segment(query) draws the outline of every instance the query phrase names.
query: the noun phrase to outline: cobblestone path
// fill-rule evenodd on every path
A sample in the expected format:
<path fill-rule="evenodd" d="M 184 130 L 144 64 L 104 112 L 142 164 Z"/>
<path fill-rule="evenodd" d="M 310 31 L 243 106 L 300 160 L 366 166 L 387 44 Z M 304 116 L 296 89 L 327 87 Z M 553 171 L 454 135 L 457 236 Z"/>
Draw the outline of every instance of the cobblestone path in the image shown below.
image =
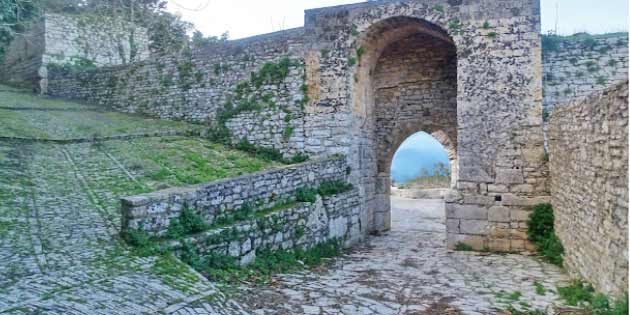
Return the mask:
<path fill-rule="evenodd" d="M 443 202 L 436 200 L 415 200 L 393 197 L 393 230 L 382 236 L 371 237 L 367 244 L 334 261 L 331 267 L 311 272 L 280 276 L 274 287 L 247 289 L 236 299 L 248 309 L 250 314 L 421 314 L 436 315 L 459 314 L 497 314 L 509 305 L 519 308 L 546 309 L 553 303 L 556 297 L 552 291 L 558 285 L 566 282 L 567 278 L 559 268 L 526 256 L 446 251 L 445 246 L 445 232 Z M 181 310 L 177 314 L 209 314 L 204 309 L 210 303 L 197 303 Z M 536 293 L 535 282 L 545 287 L 545 294 Z"/>
<path fill-rule="evenodd" d="M 107 115 L 112 120 L 92 128 L 88 120 L 101 121 L 102 112 L 95 116 L 80 105 L 32 97 L 0 94 L 0 102 L 6 107 L 0 116 L 0 314 L 460 314 L 496 314 L 496 308 L 511 305 L 544 309 L 555 299 L 552 289 L 567 279 L 558 268 L 525 256 L 451 252 L 445 250 L 445 231 L 442 202 L 394 199 L 394 229 L 389 233 L 369 238 L 367 242 L 340 258 L 333 260 L 327 268 L 296 274 L 279 276 L 273 286 L 254 288 L 231 288 L 225 293 L 187 266 L 170 256 L 141 258 L 134 255 L 119 237 L 120 216 L 119 197 L 175 185 L 181 185 L 259 170 L 269 166 L 246 156 L 197 139 L 160 138 L 99 143 L 45 143 L 11 140 L 12 136 L 54 138 L 93 136 L 95 130 L 104 135 L 140 130 L 151 131 L 150 125 L 137 118 L 125 118 L 119 127 L 116 115 Z M 63 122 L 56 128 L 48 128 L 46 118 L 35 119 L 26 112 L 41 107 L 59 109 L 50 112 Z M 212 161 L 202 174 L 187 165 L 187 154 L 196 160 L 204 158 Z M 163 122 L 155 127 L 182 128 L 178 124 Z M 534 282 L 546 288 L 544 296 L 536 293 Z M 156 147 L 164 150 L 159 155 L 152 151 Z M 17 114 L 12 107 L 25 107 Z M 81 126 L 72 124 L 77 120 L 85 122 Z M 73 117 L 70 109 L 81 114 Z"/>
<path fill-rule="evenodd" d="M 219 304 L 222 296 L 211 284 L 186 266 L 174 260 L 167 265 L 155 258 L 140 258 L 131 254 L 118 238 L 119 214 L 117 204 L 119 195 L 98 185 L 128 175 L 106 156 L 82 157 L 89 145 L 54 145 L 46 144 L 28 145 L 0 142 L 0 251 L 0 314 L 149 314 L 158 313 L 186 301 L 212 296 Z"/>

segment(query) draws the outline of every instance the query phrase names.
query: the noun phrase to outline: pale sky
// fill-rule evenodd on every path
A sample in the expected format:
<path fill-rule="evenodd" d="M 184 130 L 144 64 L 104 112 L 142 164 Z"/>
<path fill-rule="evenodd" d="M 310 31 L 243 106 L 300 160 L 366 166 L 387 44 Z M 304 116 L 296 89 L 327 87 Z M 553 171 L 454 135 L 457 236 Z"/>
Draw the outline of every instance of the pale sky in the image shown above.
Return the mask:
<path fill-rule="evenodd" d="M 195 24 L 196 28 L 206 35 L 218 35 L 229 30 L 231 40 L 296 27 L 303 26 L 304 9 L 352 3 L 364 2 L 360 0 L 203 0 L 169 0 L 168 11 L 181 13 L 184 19 Z M 559 34 L 566 35 L 584 31 L 594 34 L 623 31 L 628 31 L 628 17 L 629 13 L 628 0 L 541 0 L 542 14 L 542 27 L 543 33 L 555 29 L 556 21 Z"/>

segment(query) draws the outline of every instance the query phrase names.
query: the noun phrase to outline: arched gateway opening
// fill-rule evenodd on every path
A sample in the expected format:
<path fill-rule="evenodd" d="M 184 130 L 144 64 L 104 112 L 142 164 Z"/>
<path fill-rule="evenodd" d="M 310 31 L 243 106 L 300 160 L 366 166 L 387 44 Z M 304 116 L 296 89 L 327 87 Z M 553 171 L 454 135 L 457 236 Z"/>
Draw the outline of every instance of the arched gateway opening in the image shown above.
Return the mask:
<path fill-rule="evenodd" d="M 375 164 L 371 167 L 372 173 L 367 180 L 373 182 L 375 200 L 368 204 L 373 221 L 371 225 L 373 230 L 387 230 L 391 228 L 391 205 L 390 201 L 391 181 L 390 169 L 392 158 L 400 144 L 411 135 L 419 131 L 424 131 L 435 136 L 448 149 L 452 174 L 455 184 L 458 174 L 457 149 L 457 54 L 455 45 L 451 37 L 440 27 L 420 19 L 405 17 L 392 17 L 372 25 L 363 35 L 360 48 L 362 55 L 356 78 L 355 111 L 366 116 L 366 124 L 362 129 L 366 131 L 374 149 L 373 156 Z"/>

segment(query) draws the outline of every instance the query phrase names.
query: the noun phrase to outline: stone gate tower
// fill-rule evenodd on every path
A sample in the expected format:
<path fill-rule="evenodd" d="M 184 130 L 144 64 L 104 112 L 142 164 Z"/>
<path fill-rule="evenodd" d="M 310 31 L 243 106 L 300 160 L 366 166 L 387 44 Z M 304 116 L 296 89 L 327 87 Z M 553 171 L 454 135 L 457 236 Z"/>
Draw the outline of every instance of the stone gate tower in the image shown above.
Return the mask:
<path fill-rule="evenodd" d="M 347 143 L 347 153 L 355 169 L 354 179 L 362 188 L 365 199 L 365 219 L 369 230 L 387 230 L 390 225 L 390 165 L 393 154 L 405 138 L 418 131 L 430 132 L 447 147 L 456 181 L 455 188 L 447 200 L 447 218 L 449 247 L 463 241 L 478 249 L 519 251 L 527 248 L 525 221 L 528 216 L 528 206 L 548 200 L 546 158 L 543 147 L 541 92 L 540 10 L 538 1 L 479 1 L 446 0 L 442 1 L 382 1 L 306 11 L 305 31 L 308 44 L 305 50 L 307 80 L 314 101 L 312 110 L 317 120 L 323 123 L 316 128 L 338 128 L 336 143 Z M 342 125 L 336 116 L 341 113 L 348 115 Z"/>

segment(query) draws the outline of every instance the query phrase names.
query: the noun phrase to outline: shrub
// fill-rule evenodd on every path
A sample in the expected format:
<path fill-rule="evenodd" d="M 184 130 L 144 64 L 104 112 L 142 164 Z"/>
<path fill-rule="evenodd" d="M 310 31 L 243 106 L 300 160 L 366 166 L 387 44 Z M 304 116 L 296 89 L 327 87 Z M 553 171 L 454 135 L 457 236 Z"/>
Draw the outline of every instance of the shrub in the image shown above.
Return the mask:
<path fill-rule="evenodd" d="M 554 216 L 552 206 L 549 204 L 540 204 L 535 206 L 533 211 L 529 218 L 528 225 L 528 236 L 529 240 L 535 243 L 539 242 L 547 238 L 554 233 Z"/>
<path fill-rule="evenodd" d="M 322 182 L 317 190 L 317 193 L 322 196 L 327 196 L 334 195 L 351 190 L 353 187 L 353 185 L 344 181 L 340 180 L 336 180 L 332 181 Z"/>
<path fill-rule="evenodd" d="M 167 233 L 167 235 L 172 238 L 179 238 L 183 236 L 198 233 L 208 229 L 210 227 L 203 218 L 188 208 L 184 208 L 179 218 L 173 220 L 170 224 Z"/>
<path fill-rule="evenodd" d="M 456 242 L 455 249 L 457 251 L 472 251 L 474 250 L 472 246 L 469 245 L 462 242 L 458 242 L 457 244 Z"/>
<path fill-rule="evenodd" d="M 300 152 L 296 154 L 291 158 L 291 163 L 295 164 L 304 162 L 308 160 L 309 160 L 309 156 L 307 154 Z"/>
<path fill-rule="evenodd" d="M 296 190 L 295 197 L 297 202 L 306 202 L 313 203 L 316 201 L 317 197 L 317 193 L 314 189 L 306 188 L 300 188 Z"/>
<path fill-rule="evenodd" d="M 530 241 L 535 244 L 541 256 L 544 260 L 561 267 L 563 258 L 564 250 L 563 245 L 555 233 L 554 226 L 554 218 L 553 209 L 550 204 L 540 204 L 535 206 L 528 222 L 528 229 L 527 233 Z"/>
<path fill-rule="evenodd" d="M 140 230 L 130 230 L 125 232 L 121 235 L 124 240 L 130 245 L 134 247 L 134 251 L 136 255 L 143 257 L 159 254 L 161 250 L 158 245 L 153 239 L 152 237 L 145 232 Z"/>
<path fill-rule="evenodd" d="M 585 314 L 602 315 L 628 315 L 628 294 L 626 293 L 620 298 L 614 301 L 605 295 L 596 293 L 594 289 L 590 284 L 583 281 L 578 280 L 573 282 L 570 286 L 564 287 L 558 287 L 557 292 L 567 305 L 583 307 Z"/>

